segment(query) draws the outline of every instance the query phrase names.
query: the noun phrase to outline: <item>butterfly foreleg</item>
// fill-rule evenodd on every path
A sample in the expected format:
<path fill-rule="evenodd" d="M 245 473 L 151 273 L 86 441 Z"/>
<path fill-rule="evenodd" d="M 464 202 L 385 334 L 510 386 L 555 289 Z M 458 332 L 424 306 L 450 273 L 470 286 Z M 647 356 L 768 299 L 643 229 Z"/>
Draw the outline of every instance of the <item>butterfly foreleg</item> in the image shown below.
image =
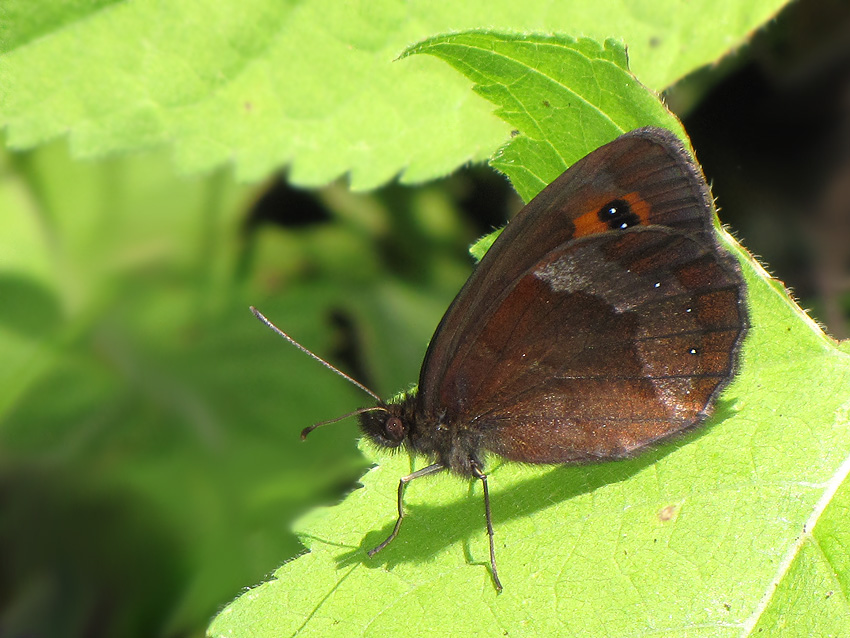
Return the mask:
<path fill-rule="evenodd" d="M 398 485 L 397 504 L 397 519 L 391 534 L 381 543 L 376 547 L 366 552 L 370 558 L 385 548 L 398 534 L 404 516 L 403 501 L 404 492 L 406 485 L 414 479 L 436 473 L 445 469 L 442 464 L 436 463 L 421 469 L 401 478 Z"/>

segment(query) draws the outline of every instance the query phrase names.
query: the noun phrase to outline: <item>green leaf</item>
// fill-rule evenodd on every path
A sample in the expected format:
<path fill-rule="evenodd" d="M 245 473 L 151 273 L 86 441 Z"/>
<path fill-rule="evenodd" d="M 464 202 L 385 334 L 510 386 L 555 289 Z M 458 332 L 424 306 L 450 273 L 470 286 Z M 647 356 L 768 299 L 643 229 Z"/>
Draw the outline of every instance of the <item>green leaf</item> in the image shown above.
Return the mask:
<path fill-rule="evenodd" d="M 411 4 L 396 0 L 349 4 L 334 1 L 220 0 L 157 2 L 152 0 L 36 3 L 26 0 L 5 0 L 0 21 L 0 121 L 12 149 L 27 149 L 67 134 L 74 157 L 102 157 L 109 153 L 169 145 L 180 171 L 200 172 L 231 163 L 241 180 L 258 180 L 285 164 L 291 164 L 290 179 L 300 185 L 320 185 L 348 173 L 353 189 L 370 189 L 400 174 L 403 182 L 418 182 L 445 175 L 466 162 L 486 160 L 507 138 L 510 128 L 493 116 L 488 102 L 468 92 L 467 83 L 443 65 L 421 58 L 392 61 L 410 44 L 436 34 L 486 27 L 501 30 L 583 34 L 602 42 L 612 38 L 629 43 L 632 65 L 643 84 L 659 91 L 690 72 L 743 45 L 753 31 L 773 17 L 786 0 L 750 0 L 743 2 L 644 0 L 624 4 L 621 0 L 513 1 Z"/>
<path fill-rule="evenodd" d="M 377 636 L 409 634 L 420 636 L 473 635 L 819 635 L 848 632 L 847 492 L 850 451 L 850 356 L 839 350 L 764 271 L 724 236 L 741 261 L 747 283 L 752 325 L 743 349 L 741 373 L 723 395 L 713 418 L 697 431 L 632 460 L 582 467 L 536 467 L 490 461 L 489 470 L 499 570 L 505 589 L 497 595 L 489 573 L 487 543 L 480 487 L 445 474 L 411 483 L 405 497 L 407 516 L 396 541 L 370 560 L 365 552 L 387 537 L 395 521 L 396 480 L 424 462 L 367 450 L 378 466 L 362 478 L 362 486 L 338 506 L 316 510 L 301 520 L 296 532 L 311 552 L 279 569 L 272 580 L 249 591 L 220 613 L 209 630 L 211 636 Z M 533 63 L 504 52 L 503 45 L 517 40 L 478 33 L 437 39 L 441 57 L 498 87 L 528 76 Z M 539 113 L 542 91 L 534 86 L 527 92 L 511 92 L 518 112 Z M 510 65 L 495 61 L 480 42 L 488 37 Z M 536 142 L 559 143 L 547 137 L 548 122 L 532 129 Z M 571 85 L 554 70 L 548 71 L 558 84 Z M 538 162 L 541 154 L 532 152 L 528 165 Z M 567 159 L 546 169 L 556 173 Z M 602 87 L 615 93 L 622 83 Z M 467 53 L 482 66 L 468 63 Z M 541 41 L 532 36 L 531 49 Z"/>
<path fill-rule="evenodd" d="M 435 37 L 413 46 L 405 54 L 427 53 L 441 58 L 475 82 L 474 90 L 498 106 L 496 113 L 519 132 L 489 163 L 505 173 L 523 200 L 527 202 L 577 160 L 622 134 L 642 126 L 653 125 L 670 129 L 686 140 L 682 126 L 657 98 L 637 81 L 629 70 L 625 47 L 611 39 L 602 45 L 587 38 L 534 35 L 523 36 L 482 31 Z"/>
<path fill-rule="evenodd" d="M 327 316 L 352 293 L 374 298 L 373 288 L 356 283 L 366 266 L 352 267 L 352 256 L 373 253 L 369 236 L 332 243 L 341 261 L 335 275 L 318 284 L 297 282 L 278 292 L 264 284 L 268 272 L 291 273 L 309 262 L 310 240 L 263 235 L 252 256 L 257 279 L 234 281 L 233 270 L 242 257 L 242 207 L 256 196 L 220 174 L 191 182 L 175 180 L 166 158 L 155 156 L 115 159 L 97 164 L 70 161 L 63 147 L 53 144 L 33 153 L 0 157 L 0 348 L 3 364 L 0 368 L 0 490 L 5 496 L 0 538 L 14 560 L 4 561 L 3 574 L 14 583 L 15 597 L 4 602 L 4 631 L 33 634 L 33 622 L 52 623 L 43 635 L 86 635 L 93 617 L 109 635 L 135 636 L 197 633 L 223 602 L 301 550 L 289 522 L 314 503 L 328 500 L 363 473 L 363 461 L 355 446 L 354 428 L 342 429 L 322 446 L 301 445 L 297 434 L 306 423 L 345 412 L 362 399 L 353 389 L 278 340 L 252 318 L 247 306 L 254 302 L 317 350 L 325 351 L 334 338 Z M 296 262 L 287 269 L 273 260 L 280 251 Z M 44 580 L 61 574 L 63 587 L 44 587 Z M 430 311 L 435 323 L 446 301 L 441 297 Z M 408 332 L 407 337 L 424 348 L 426 336 Z"/>

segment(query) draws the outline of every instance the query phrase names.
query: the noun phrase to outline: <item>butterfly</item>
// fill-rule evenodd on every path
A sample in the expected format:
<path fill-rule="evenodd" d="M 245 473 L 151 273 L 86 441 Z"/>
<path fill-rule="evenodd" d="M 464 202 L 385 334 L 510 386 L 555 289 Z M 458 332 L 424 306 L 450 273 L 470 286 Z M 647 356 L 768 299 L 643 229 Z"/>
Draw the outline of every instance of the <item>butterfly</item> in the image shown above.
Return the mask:
<path fill-rule="evenodd" d="M 748 327 L 745 284 L 737 261 L 719 242 L 713 226 L 713 201 L 701 170 L 676 135 L 664 129 L 646 127 L 629 132 L 583 157 L 535 197 L 507 224 L 445 313 L 432 338 L 421 369 L 417 390 L 389 403 L 344 374 L 376 400 L 377 405 L 356 411 L 363 434 L 379 448 L 401 448 L 430 460 L 430 465 L 399 479 L 397 522 L 387 539 L 368 553 L 372 557 L 398 536 L 404 515 L 403 493 L 410 481 L 445 470 L 482 483 L 493 581 L 498 591 L 503 588 L 497 572 L 489 491 L 483 460 L 488 452 L 512 461 L 540 464 L 590 463 L 631 457 L 647 447 L 700 425 L 710 415 L 719 395 L 737 373 L 740 349 Z M 295 342 L 252 308 L 258 317 L 289 340 Z M 303 429 L 302 438 L 321 425 L 328 421 Z"/>

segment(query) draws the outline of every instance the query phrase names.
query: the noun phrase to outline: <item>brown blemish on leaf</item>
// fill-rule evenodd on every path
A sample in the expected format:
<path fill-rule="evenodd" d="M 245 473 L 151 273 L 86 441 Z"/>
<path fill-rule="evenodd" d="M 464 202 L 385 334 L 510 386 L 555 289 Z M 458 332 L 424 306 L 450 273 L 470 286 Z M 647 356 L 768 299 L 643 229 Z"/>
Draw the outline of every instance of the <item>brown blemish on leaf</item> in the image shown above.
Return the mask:
<path fill-rule="evenodd" d="M 660 510 L 658 514 L 658 519 L 663 522 L 666 522 L 672 520 L 677 516 L 678 509 L 676 505 L 668 505 Z"/>

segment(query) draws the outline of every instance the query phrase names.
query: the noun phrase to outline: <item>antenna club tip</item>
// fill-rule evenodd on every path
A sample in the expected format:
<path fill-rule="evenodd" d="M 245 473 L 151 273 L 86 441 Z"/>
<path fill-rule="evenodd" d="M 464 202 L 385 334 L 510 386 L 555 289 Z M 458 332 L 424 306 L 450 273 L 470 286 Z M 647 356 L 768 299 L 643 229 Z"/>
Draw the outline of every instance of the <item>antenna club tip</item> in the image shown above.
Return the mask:
<path fill-rule="evenodd" d="M 314 428 L 315 430 L 314 426 L 308 426 L 301 431 L 300 437 L 302 441 L 306 440 L 307 437 Z"/>

